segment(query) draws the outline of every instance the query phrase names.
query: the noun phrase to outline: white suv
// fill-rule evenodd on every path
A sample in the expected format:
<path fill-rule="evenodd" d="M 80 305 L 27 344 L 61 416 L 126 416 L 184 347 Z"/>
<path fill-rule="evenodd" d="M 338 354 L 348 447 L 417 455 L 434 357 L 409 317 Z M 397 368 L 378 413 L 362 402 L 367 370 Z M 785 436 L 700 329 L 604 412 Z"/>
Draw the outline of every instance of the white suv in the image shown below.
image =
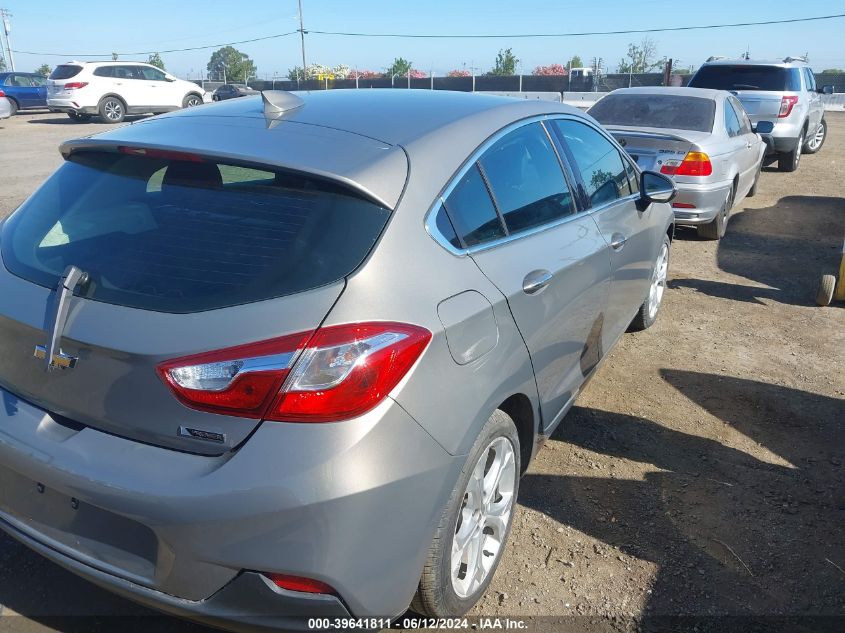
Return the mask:
<path fill-rule="evenodd" d="M 210 101 L 210 96 L 198 85 L 175 77 L 149 64 L 134 62 L 78 62 L 74 61 L 56 67 L 47 81 L 47 105 L 51 111 L 67 113 L 70 118 L 76 121 L 86 121 L 98 114 L 105 123 L 121 123 L 128 114 L 160 113 L 198 105 Z"/>

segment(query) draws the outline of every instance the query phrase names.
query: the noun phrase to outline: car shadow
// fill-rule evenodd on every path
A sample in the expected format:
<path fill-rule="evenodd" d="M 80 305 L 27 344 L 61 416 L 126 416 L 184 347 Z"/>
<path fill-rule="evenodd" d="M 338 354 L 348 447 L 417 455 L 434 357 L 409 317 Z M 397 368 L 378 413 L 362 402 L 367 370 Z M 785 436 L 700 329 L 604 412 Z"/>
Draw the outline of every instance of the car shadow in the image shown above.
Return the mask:
<path fill-rule="evenodd" d="M 631 556 L 654 563 L 658 570 L 643 614 L 643 620 L 692 616 L 696 626 L 715 625 L 701 630 L 757 630 L 749 624 L 767 622 L 767 630 L 781 630 L 788 617 L 797 618 L 800 630 L 839 630 L 845 618 L 844 575 L 840 567 L 845 566 L 843 443 L 845 401 L 759 382 L 696 372 L 663 370 L 663 379 L 725 424 L 725 435 L 746 435 L 755 455 L 708 438 L 671 429 L 653 421 L 629 415 L 579 407 L 573 409 L 551 440 L 655 467 L 642 480 L 527 474 L 520 488 L 520 502 Z M 614 553 L 598 546 L 589 555 L 610 556 Z M 579 552 L 574 544 L 569 555 L 578 558 Z M 693 630 L 689 622 L 681 629 Z"/>
<path fill-rule="evenodd" d="M 721 270 L 769 287 L 756 287 L 732 283 L 691 279 L 675 279 L 670 285 L 674 287 L 687 287 L 712 296 L 751 302 L 762 303 L 761 299 L 769 299 L 792 305 L 813 306 L 821 275 L 838 271 L 841 255 L 842 242 L 845 237 L 845 197 L 786 196 L 770 207 L 758 209 L 750 208 L 731 216 L 726 235 L 718 244 L 717 263 Z M 694 234 L 682 227 L 676 234 L 685 239 Z"/>

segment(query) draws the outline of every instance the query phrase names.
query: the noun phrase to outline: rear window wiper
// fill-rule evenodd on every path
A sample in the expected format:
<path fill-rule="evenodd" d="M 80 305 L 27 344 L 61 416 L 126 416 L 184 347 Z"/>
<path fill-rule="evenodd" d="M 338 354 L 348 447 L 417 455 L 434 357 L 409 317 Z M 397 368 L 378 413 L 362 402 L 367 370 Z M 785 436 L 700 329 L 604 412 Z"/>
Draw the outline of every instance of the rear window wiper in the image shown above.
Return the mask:
<path fill-rule="evenodd" d="M 747 84 L 734 84 L 733 89 L 759 90 L 761 89 L 759 86 Z"/>

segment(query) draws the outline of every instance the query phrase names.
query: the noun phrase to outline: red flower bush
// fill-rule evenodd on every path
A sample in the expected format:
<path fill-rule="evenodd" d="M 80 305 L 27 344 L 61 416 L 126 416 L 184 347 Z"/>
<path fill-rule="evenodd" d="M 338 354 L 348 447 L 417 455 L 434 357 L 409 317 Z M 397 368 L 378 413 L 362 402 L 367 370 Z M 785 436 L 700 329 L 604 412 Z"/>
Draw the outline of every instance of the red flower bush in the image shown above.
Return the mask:
<path fill-rule="evenodd" d="M 568 73 L 566 67 L 561 64 L 552 64 L 545 66 L 539 66 L 534 69 L 532 74 L 540 76 L 566 76 Z"/>

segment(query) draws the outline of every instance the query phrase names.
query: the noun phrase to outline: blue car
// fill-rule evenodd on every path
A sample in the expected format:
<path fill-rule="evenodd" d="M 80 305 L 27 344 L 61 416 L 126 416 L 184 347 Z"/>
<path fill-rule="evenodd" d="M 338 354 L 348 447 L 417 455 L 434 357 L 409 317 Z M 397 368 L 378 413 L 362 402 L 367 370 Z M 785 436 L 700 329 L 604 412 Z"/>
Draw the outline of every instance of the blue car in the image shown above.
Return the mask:
<path fill-rule="evenodd" d="M 46 77 L 35 73 L 9 72 L 2 72 L 0 76 L 0 86 L 11 104 L 13 116 L 20 109 L 47 108 Z"/>

